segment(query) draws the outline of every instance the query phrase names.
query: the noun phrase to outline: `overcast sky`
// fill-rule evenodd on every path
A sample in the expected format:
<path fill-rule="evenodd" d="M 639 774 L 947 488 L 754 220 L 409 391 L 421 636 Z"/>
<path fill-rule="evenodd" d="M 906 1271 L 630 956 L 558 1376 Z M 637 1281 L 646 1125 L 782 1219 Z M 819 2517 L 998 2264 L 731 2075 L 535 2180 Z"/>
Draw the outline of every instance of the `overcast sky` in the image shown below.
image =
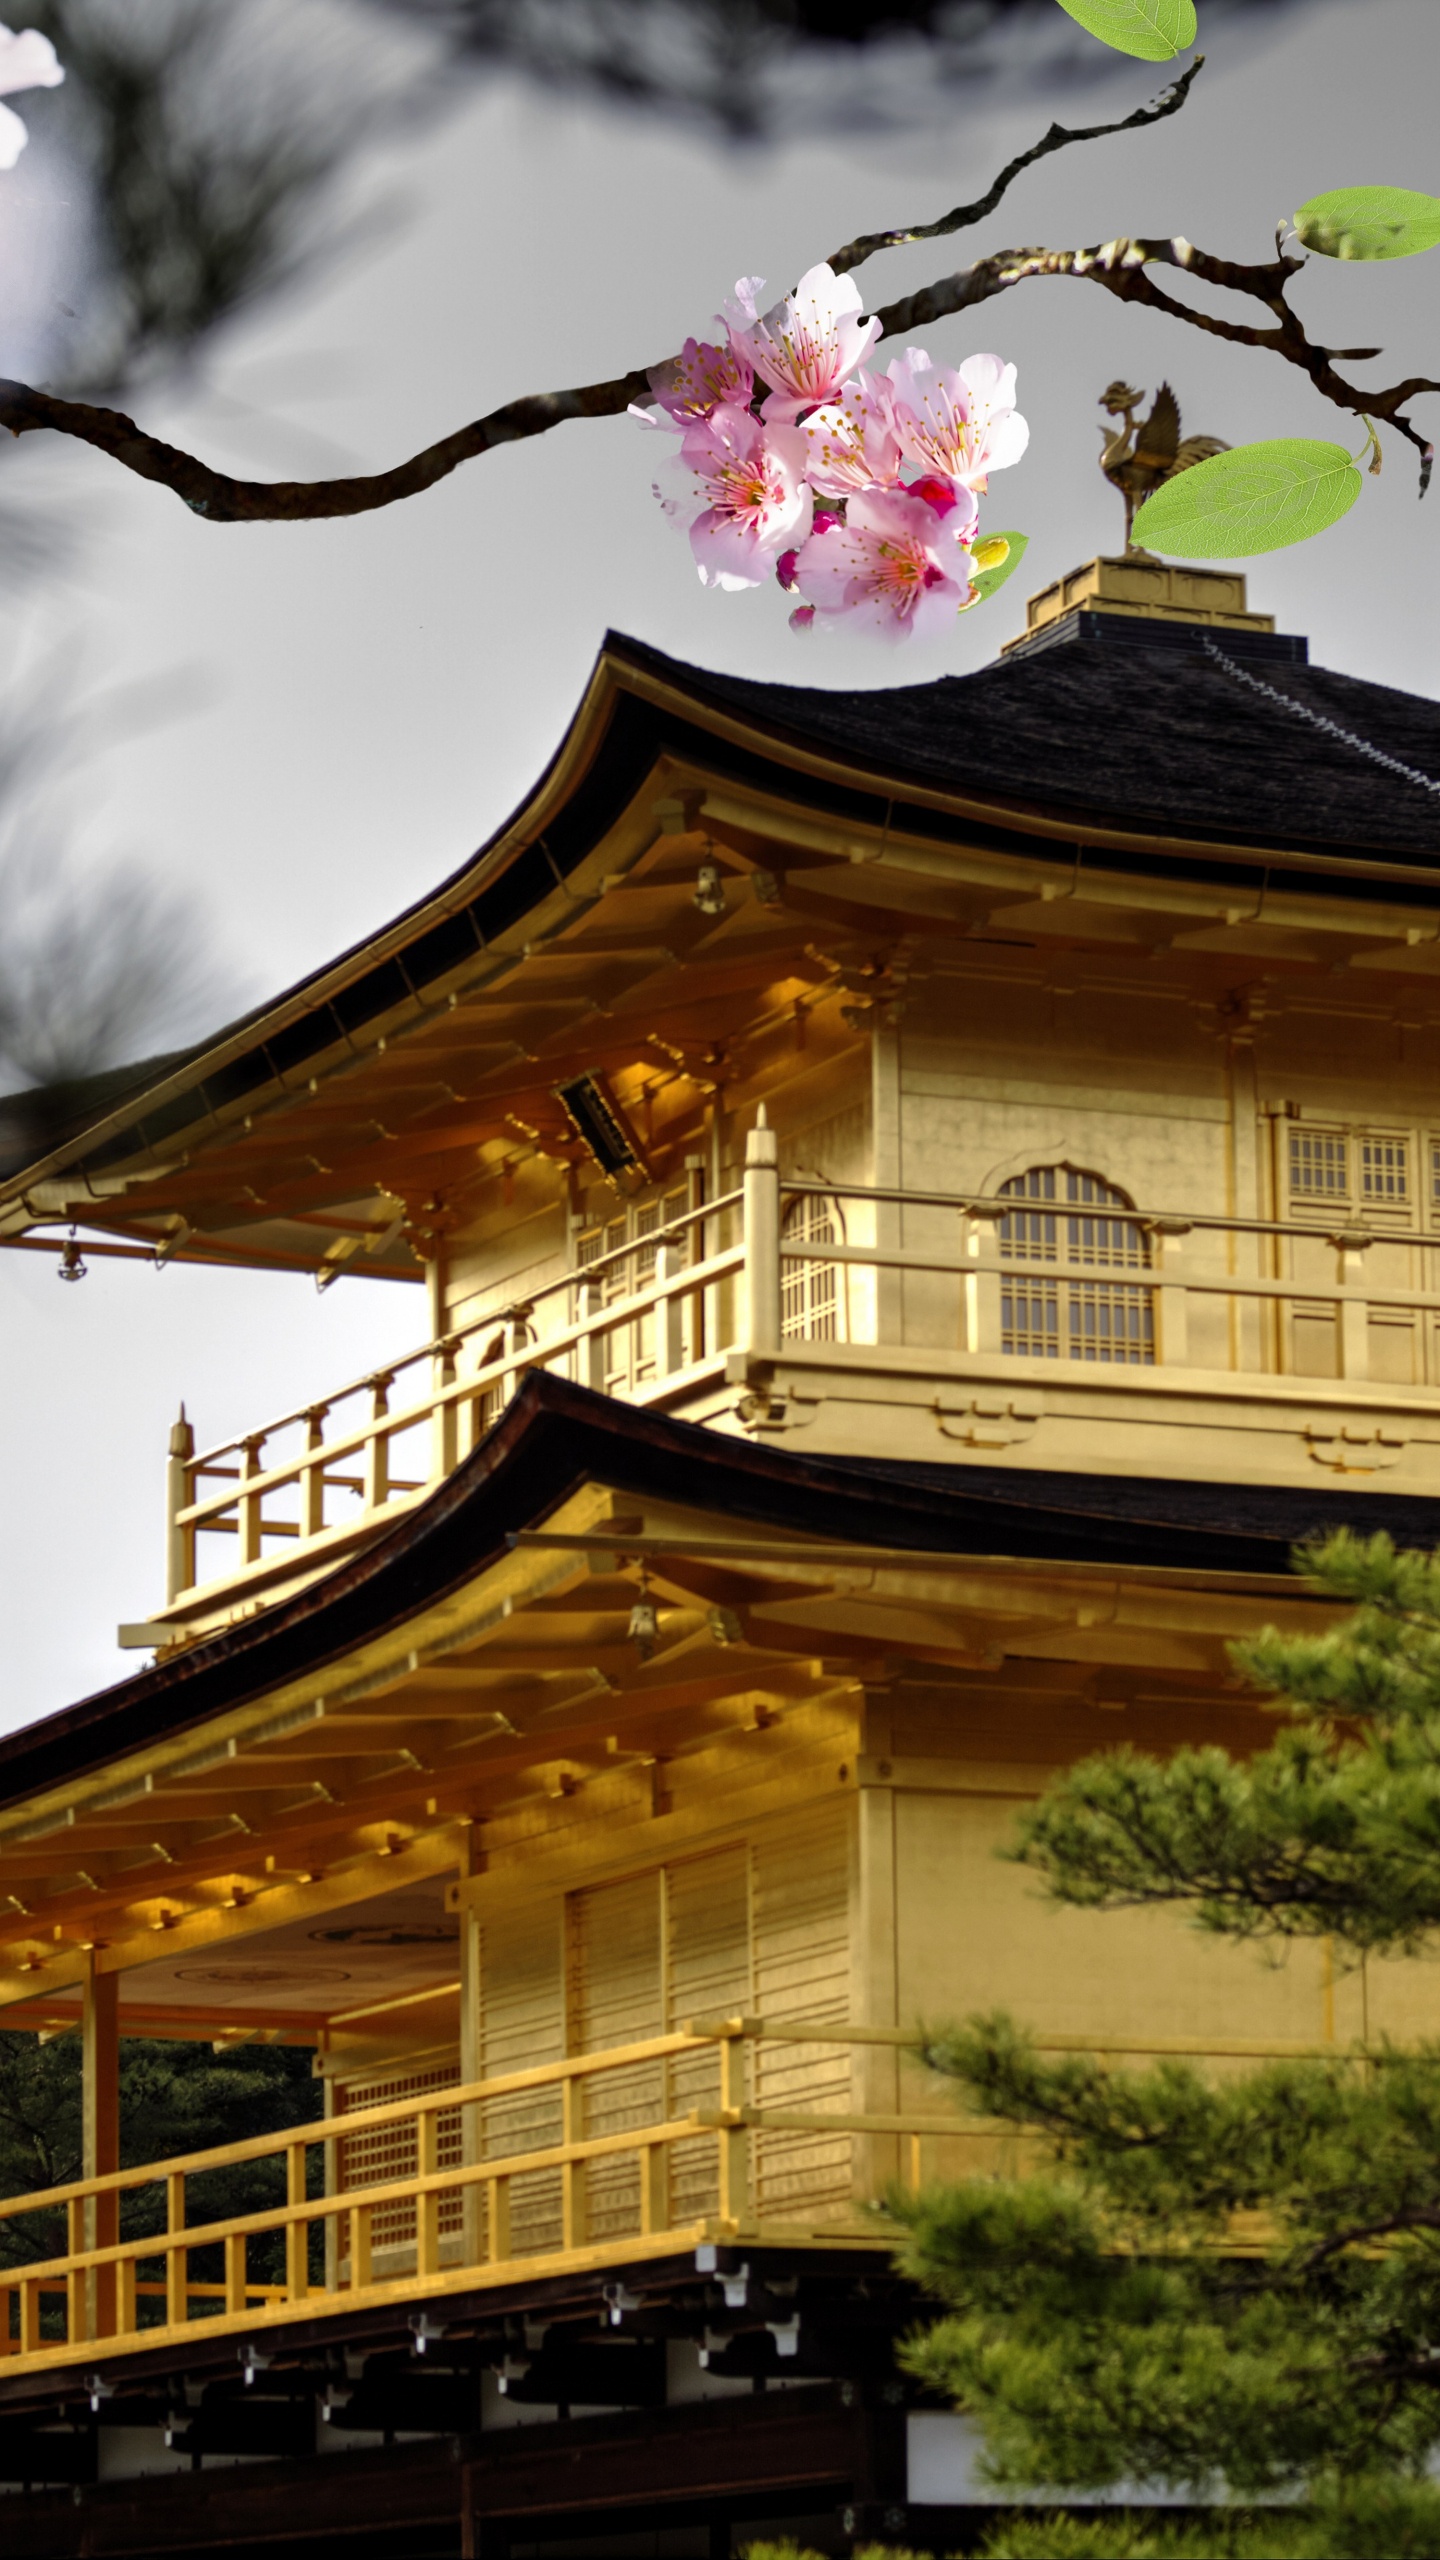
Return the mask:
<path fill-rule="evenodd" d="M 91 453 L 24 450 L 5 478 L 80 508 L 90 527 L 79 576 L 24 603 L 24 650 L 76 658 L 92 685 L 152 684 L 177 712 L 105 747 L 79 785 L 81 841 L 92 856 L 129 849 L 191 894 L 234 1007 L 290 983 L 442 878 L 499 824 L 554 751 L 608 624 L 701 665 L 819 685 L 882 685 L 981 666 L 1023 621 L 1023 595 L 1122 539 L 1121 503 L 1096 470 L 1098 394 L 1113 377 L 1174 383 L 1186 425 L 1238 443 L 1284 433 L 1359 440 L 1293 369 L 1053 280 L 921 333 L 941 361 L 990 346 L 1016 362 L 1032 443 L 1023 464 L 993 482 L 987 522 L 1030 533 L 1022 579 L 936 650 L 892 653 L 852 638 L 794 639 L 779 593 L 707 594 L 648 492 L 658 445 L 626 420 L 576 426 L 469 466 L 428 496 L 372 518 L 327 526 L 211 527 Z M 306 291 L 238 327 L 207 364 L 204 389 L 143 408 L 147 425 L 253 477 L 381 467 L 513 394 L 602 376 L 662 355 L 705 321 L 740 273 L 766 274 L 776 290 L 855 231 L 931 216 L 982 185 L 1058 111 L 1077 122 L 1123 113 L 1163 84 L 1153 67 L 1119 63 L 1101 88 L 975 113 L 948 134 L 737 151 L 644 119 L 495 85 L 365 164 L 358 194 L 387 207 L 378 236 Z M 0 1726 L 20 1725 L 133 1669 L 113 1648 L 116 1621 L 145 1616 L 160 1597 L 165 1434 L 181 1396 L 207 1442 L 336 1384 L 424 1330 L 420 1292 L 345 1278 L 319 1299 L 308 1280 L 96 1263 L 82 1287 L 60 1288 L 47 1257 L 1 1254 L 0 1318 L 6 1421 L 0 1540 L 7 1605 Z M 1063 153 L 1021 180 L 997 215 L 958 243 L 892 253 L 859 272 L 877 301 L 997 247 L 1179 231 L 1225 256 L 1264 258 L 1278 217 L 1323 188 L 1376 181 L 1435 190 L 1440 18 L 1436 0 L 1317 0 L 1267 30 L 1223 25 L 1185 113 L 1149 132 Z M 1338 529 L 1250 567 L 1250 597 L 1326 666 L 1432 695 L 1440 691 L 1440 488 L 1419 508 L 1410 450 L 1388 437 L 1384 472 Z M 1295 296 L 1313 336 L 1386 347 L 1376 382 L 1435 367 L 1438 259 L 1365 267 L 1313 262 Z"/>

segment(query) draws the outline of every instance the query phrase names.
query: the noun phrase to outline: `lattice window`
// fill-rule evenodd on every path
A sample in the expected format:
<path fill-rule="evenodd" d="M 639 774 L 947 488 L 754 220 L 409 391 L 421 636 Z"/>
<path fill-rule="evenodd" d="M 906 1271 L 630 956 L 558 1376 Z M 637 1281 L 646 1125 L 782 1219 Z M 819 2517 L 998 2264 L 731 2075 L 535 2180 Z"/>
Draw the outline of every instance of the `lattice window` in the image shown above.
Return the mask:
<path fill-rule="evenodd" d="M 1001 1348 L 1011 1355 L 1048 1358 L 1066 1357 L 1108 1364 L 1149 1365 L 1154 1361 L 1153 1297 L 1149 1286 L 1117 1279 L 1063 1279 L 1037 1270 L 1034 1276 L 1007 1274 L 1001 1282 Z M 1106 1273 L 1149 1268 L 1149 1239 L 1134 1218 L 1112 1213 L 1131 1207 L 1124 1194 L 1100 1177 L 1067 1166 L 1036 1167 L 1003 1183 L 1002 1195 L 1024 1204 L 1006 1212 L 999 1225 L 999 1249 L 1002 1261 L 1089 1266 Z"/>
<path fill-rule="evenodd" d="M 339 2187 L 344 2190 L 388 2183 L 418 2175 L 418 2137 L 415 2123 L 401 2123 L 347 2132 L 339 2144 Z M 336 2084 L 337 2111 L 347 2117 L 457 2084 L 460 2076 L 457 2060 L 410 2071 L 397 2070 L 386 2076 Z M 371 2244 L 373 2250 L 416 2246 L 416 2208 L 413 2201 L 399 2199 L 377 2207 L 372 2215 Z M 462 2165 L 462 2133 L 460 2110 L 440 2112 L 437 2129 L 437 2162 L 441 2170 Z M 460 2231 L 464 2200 L 458 2193 L 441 2197 L 439 2223 L 441 2238 Z"/>
<path fill-rule="evenodd" d="M 817 1261 L 781 1262 L 782 1335 L 787 1338 L 830 1341 L 839 1337 L 837 1267 L 833 1262 Z M 836 1205 L 821 1195 L 805 1193 L 790 1200 L 782 1220 L 782 1241 L 791 1245 L 834 1246 L 839 1240 Z"/>
<path fill-rule="evenodd" d="M 1296 1198 L 1336 1199 L 1349 1197 L 1348 1169 L 1349 1150 L 1347 1138 L 1339 1133 L 1293 1129 L 1289 1133 L 1289 1174 L 1291 1195 Z"/>
<path fill-rule="evenodd" d="M 1361 1195 L 1364 1200 L 1380 1205 L 1407 1206 L 1410 1199 L 1407 1141 L 1401 1137 L 1367 1136 L 1360 1141 Z"/>

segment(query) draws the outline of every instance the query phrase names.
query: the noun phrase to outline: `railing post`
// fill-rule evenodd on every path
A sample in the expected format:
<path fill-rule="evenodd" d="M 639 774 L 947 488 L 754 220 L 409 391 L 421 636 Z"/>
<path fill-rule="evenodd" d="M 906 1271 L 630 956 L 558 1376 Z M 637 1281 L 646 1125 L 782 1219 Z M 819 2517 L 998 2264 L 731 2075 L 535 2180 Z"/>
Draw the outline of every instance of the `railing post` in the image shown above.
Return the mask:
<path fill-rule="evenodd" d="M 358 2290 L 369 2286 L 373 2280 L 372 2251 L 373 2207 L 364 2203 L 357 2203 L 349 2208 L 351 2289 Z"/>
<path fill-rule="evenodd" d="M 259 1561 L 262 1551 L 261 1516 L 263 1499 L 259 1495 L 242 1492 L 239 1503 L 240 1525 L 240 1563 L 246 1565 Z M 263 1467 L 264 1434 L 244 1439 L 242 1447 L 241 1483 L 260 1475 Z"/>
<path fill-rule="evenodd" d="M 519 1381 L 520 1367 L 531 1346 L 531 1319 L 533 1311 L 530 1302 L 515 1302 L 502 1310 L 504 1356 L 503 1387 L 506 1401 L 513 1397 Z"/>
<path fill-rule="evenodd" d="M 723 2124 L 717 2136 L 719 2151 L 718 2208 L 721 2221 L 742 2222 L 747 2214 L 749 2189 L 748 2129 L 742 2121 Z M 741 2035 L 725 2034 L 720 2041 L 720 2106 L 722 2115 L 742 2118 L 745 2096 L 745 2045 Z"/>
<path fill-rule="evenodd" d="M 579 1290 L 580 1320 L 587 1328 L 579 1345 L 578 1382 L 598 1393 L 605 1392 L 608 1369 L 608 1353 L 607 1338 L 602 1328 L 605 1308 L 604 1286 L 597 1279 L 582 1282 Z"/>
<path fill-rule="evenodd" d="M 998 1354 L 1002 1347 L 1002 1281 L 999 1269 L 1001 1213 L 970 1211 L 964 1214 L 964 1250 L 969 1267 L 964 1278 L 965 1348 L 972 1353 Z"/>
<path fill-rule="evenodd" d="M 568 2250 L 583 2247 L 586 2235 L 586 2164 L 571 2158 L 563 2163 L 560 2171 L 562 2195 L 562 2247 Z M 562 2085 L 562 2144 L 570 2147 L 582 2138 L 583 2107 L 582 2102 L 583 2083 L 576 2076 L 566 2077 Z"/>
<path fill-rule="evenodd" d="M 308 2291 L 309 2263 L 309 2223 L 303 2220 L 294 2220 L 286 2225 L 286 2293 L 292 2302 L 300 2301 Z M 287 2145 L 287 2203 L 292 2209 L 306 2202 L 306 2143 L 302 2138 Z"/>
<path fill-rule="evenodd" d="M 431 1477 L 443 1478 L 457 1466 L 459 1454 L 459 1409 L 455 1399 L 437 1405 L 432 1414 Z M 432 1368 L 432 1386 L 437 1395 L 454 1386 L 457 1375 L 457 1340 L 446 1336 L 437 1343 Z"/>
<path fill-rule="evenodd" d="M 434 2276 L 439 2267 L 440 2194 L 433 2189 L 417 2197 L 417 2276 Z M 433 2177 L 439 2170 L 439 2109 L 429 2108 L 420 2115 L 418 2130 L 418 2172 L 422 2179 Z"/>
<path fill-rule="evenodd" d="M 776 1134 L 769 1126 L 765 1105 L 760 1105 L 755 1125 L 747 1135 L 743 1187 L 745 1270 L 748 1307 L 747 1348 L 752 1355 L 772 1356 L 779 1351 L 782 1336 L 778 1148 Z"/>
<path fill-rule="evenodd" d="M 195 1453 L 194 1433 L 182 1402 L 179 1415 L 170 1432 L 166 1485 L 167 1531 L 166 1600 L 172 1602 L 195 1582 L 195 1532 L 192 1524 L 183 1524 L 178 1515 L 194 1500 L 191 1463 Z"/>
<path fill-rule="evenodd" d="M 659 1299 L 656 1311 L 655 1339 L 656 1347 L 656 1375 L 661 1378 L 674 1376 L 684 1365 L 683 1324 L 683 1300 L 678 1292 Z M 656 1278 L 662 1284 L 678 1279 L 685 1268 L 685 1249 L 682 1240 L 672 1239 L 661 1243 L 657 1251 Z"/>
<path fill-rule="evenodd" d="M 366 1446 L 364 1505 L 368 1512 L 384 1507 L 389 1498 L 389 1435 L 383 1426 L 389 1410 L 388 1392 L 393 1380 L 392 1373 L 378 1373 L 369 1381 L 372 1391 L 371 1435 Z"/>
<path fill-rule="evenodd" d="M 1160 1239 L 1160 1281 L 1155 1293 L 1158 1338 L 1153 1349 L 1156 1362 L 1171 1367 L 1188 1365 L 1188 1300 L 1183 1275 L 1184 1254 L 1182 1239 L 1193 1231 L 1181 1221 L 1156 1220 L 1151 1232 Z"/>
<path fill-rule="evenodd" d="M 1366 1299 L 1346 1299 L 1339 1303 L 1337 1333 L 1338 1373 L 1342 1379 L 1358 1381 L 1369 1379 L 1369 1305 Z M 1337 1278 L 1340 1286 L 1359 1288 L 1365 1285 L 1364 1255 L 1374 1238 L 1361 1230 L 1344 1230 L 1331 1238 L 1338 1256 Z"/>
<path fill-rule="evenodd" d="M 188 2255 L 184 2242 L 186 2222 L 186 2180 L 183 2172 L 171 2172 L 166 2177 L 166 2220 L 167 2246 L 165 2254 L 166 2288 L 166 2324 L 182 2328 L 188 2320 Z"/>
<path fill-rule="evenodd" d="M 67 2341 L 72 2345 L 86 2339 L 89 2333 L 88 2310 L 89 2281 L 85 2271 L 72 2268 L 66 2279 L 67 2309 Z M 84 2199 L 71 2199 L 67 2209 L 67 2244 L 71 2257 L 82 2255 L 86 2247 L 87 2208 Z"/>
<path fill-rule="evenodd" d="M 642 2141 L 639 2158 L 640 2186 L 640 2229 L 643 2237 L 662 2232 L 670 2227 L 671 2214 L 669 2195 L 669 2144 Z"/>
<path fill-rule="evenodd" d="M 324 1424 L 330 1408 L 321 1404 L 308 1409 L 306 1415 L 306 1463 L 301 1470 L 301 1535 L 306 1539 L 320 1535 L 325 1528 Z"/>
<path fill-rule="evenodd" d="M 507 2174 L 499 2174 L 489 2183 L 487 2260 L 491 2263 L 503 2263 L 511 2257 L 511 2181 Z"/>

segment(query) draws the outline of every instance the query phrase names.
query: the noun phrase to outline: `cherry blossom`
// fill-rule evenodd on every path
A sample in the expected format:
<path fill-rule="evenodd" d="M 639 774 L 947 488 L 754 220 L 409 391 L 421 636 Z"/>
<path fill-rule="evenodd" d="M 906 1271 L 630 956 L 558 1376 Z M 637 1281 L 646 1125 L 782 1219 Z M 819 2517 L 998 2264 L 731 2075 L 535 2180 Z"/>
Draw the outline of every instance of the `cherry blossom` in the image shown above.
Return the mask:
<path fill-rule="evenodd" d="M 660 413 L 633 403 L 629 413 L 647 427 L 676 427 L 685 430 L 708 421 L 719 405 L 748 408 L 754 393 L 754 373 L 749 361 L 723 336 L 716 342 L 688 338 L 680 356 L 650 370 L 649 379 Z M 725 332 L 725 321 L 716 319 L 716 331 Z"/>
<path fill-rule="evenodd" d="M 903 458 L 896 430 L 890 382 L 861 371 L 841 386 L 834 399 L 808 412 L 799 427 L 807 453 L 806 474 L 817 493 L 839 498 L 869 488 L 894 486 L 899 481 Z"/>
<path fill-rule="evenodd" d="M 760 584 L 774 573 L 778 555 L 805 542 L 811 530 L 813 499 L 804 475 L 804 448 L 793 430 L 776 429 L 737 406 L 721 404 L 709 419 L 686 434 L 678 459 L 667 468 L 673 495 L 655 491 L 673 520 L 686 526 L 702 583 L 732 589 Z"/>
<path fill-rule="evenodd" d="M 63 82 L 65 75 L 49 38 L 33 29 L 15 33 L 0 25 L 0 97 L 34 87 L 53 87 Z M 23 120 L 11 109 L 0 102 L 0 168 L 13 168 L 28 138 Z"/>
<path fill-rule="evenodd" d="M 971 598 L 969 544 L 978 512 L 972 492 L 966 491 L 942 514 L 924 499 L 900 491 L 859 492 L 848 500 L 845 521 L 812 534 L 795 563 L 795 584 L 817 616 L 828 621 L 846 617 L 889 641 L 944 636 Z M 809 625 L 792 614 L 792 627 L 803 629 Z"/>
<path fill-rule="evenodd" d="M 977 544 L 977 493 L 986 490 L 988 471 L 1020 459 L 1029 430 L 1015 409 L 1015 369 L 994 355 L 972 355 L 956 370 L 937 368 L 923 349 L 909 348 L 881 377 L 860 364 L 880 325 L 862 314 L 857 287 L 825 265 L 810 270 L 792 294 L 761 315 L 762 277 L 740 278 L 709 338 L 687 340 L 681 354 L 648 374 L 656 406 L 631 408 L 640 423 L 679 435 L 679 454 L 654 492 L 675 524 L 688 533 L 702 584 L 732 589 L 759 585 L 773 575 L 782 591 L 800 596 L 789 617 L 796 633 L 846 620 L 892 640 L 943 633 L 989 589 L 972 584 L 972 568 L 1002 568 L 1009 549 L 1003 536 Z"/>
<path fill-rule="evenodd" d="M 924 349 L 912 348 L 888 367 L 897 436 L 906 461 L 912 467 L 983 491 L 988 472 L 1017 462 L 1028 444 L 1028 424 L 1015 410 L 1016 370 L 991 353 L 970 356 L 955 370 L 935 366 Z"/>
<path fill-rule="evenodd" d="M 772 423 L 791 423 L 801 411 L 829 401 L 879 334 L 879 319 L 863 319 L 860 292 L 848 277 L 838 279 L 827 263 L 810 269 L 793 291 L 760 317 L 755 306 L 764 279 L 742 279 L 726 309 L 734 350 L 751 364 L 774 395 L 766 405 Z"/>

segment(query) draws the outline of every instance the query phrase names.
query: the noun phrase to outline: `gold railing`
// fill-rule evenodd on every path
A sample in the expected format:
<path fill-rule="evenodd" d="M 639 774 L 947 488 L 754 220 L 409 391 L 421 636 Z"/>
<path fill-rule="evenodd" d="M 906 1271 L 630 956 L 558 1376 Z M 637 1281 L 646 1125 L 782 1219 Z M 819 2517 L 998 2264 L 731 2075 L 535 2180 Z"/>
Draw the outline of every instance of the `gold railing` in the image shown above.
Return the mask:
<path fill-rule="evenodd" d="M 0 2272 L 0 2353 L 15 2370 L 246 2327 L 432 2291 L 472 2290 L 543 2272 L 771 2232 L 883 2248 L 886 2236 L 863 2212 L 875 2138 L 900 2138 L 903 2176 L 919 2181 L 929 2143 L 965 2132 L 957 2116 L 911 2110 L 865 2112 L 825 2103 L 772 2106 L 753 2103 L 750 2055 L 762 2039 L 834 2049 L 911 2041 L 891 2031 L 776 2024 L 740 2018 L 696 2023 L 630 2045 L 334 2116 L 283 2132 L 0 2200 L 0 2223 L 64 2215 L 66 2251 Z M 284 2199 L 219 2221 L 187 2220 L 189 2182 L 209 2172 L 273 2161 Z M 363 2150 L 382 2151 L 407 2153 L 399 2174 L 363 2178 Z M 220 2253 L 221 2280 L 197 2280 L 191 2261 L 205 2249 Z M 284 2278 L 262 2279 L 254 2262 L 266 2242 Z M 152 2226 L 124 2234 L 127 2210 Z M 325 2192 L 309 2192 L 318 2155 Z"/>
<path fill-rule="evenodd" d="M 64 2214 L 70 2243 L 64 2252 L 0 2272 L 0 2352 L 12 2373 L 238 2331 L 431 2297 L 731 2242 L 888 2250 L 892 2239 L 873 2202 L 885 2190 L 978 2171 L 1024 2172 L 1048 2157 L 1043 2137 L 960 2111 L 903 2104 L 863 2108 L 828 2101 L 839 2080 L 895 2091 L 898 2065 L 916 2046 L 908 2030 L 736 2017 L 703 2021 L 625 2046 L 323 2119 L 305 2126 L 0 2201 L 0 2222 Z M 1337 2056 L 1334 2045 L 1236 2039 L 1071 2037 L 1039 2036 L 1037 2050 L 1139 2060 L 1175 2055 L 1210 2064 Z M 271 2160 L 283 2174 L 284 2200 L 224 2220 L 187 2221 L 188 2181 L 207 2172 Z M 364 2181 L 346 2149 L 376 2141 L 409 2145 L 402 2173 Z M 778 2076 L 759 2059 L 764 2045 L 791 2048 L 778 2067 L 802 2103 L 756 2103 L 751 2091 Z M 96 2241 L 153 2198 L 160 2227 Z M 251 2251 L 266 2241 L 284 2264 L 283 2280 L 252 2272 Z M 194 2253 L 219 2251 L 220 2281 L 192 2274 Z M 639 2119 L 594 2133 L 588 2125 L 617 2111 Z M 322 2160 L 324 2193 L 308 2193 L 315 2155 Z M 821 2102 L 803 2104 L 808 2080 Z"/>
<path fill-rule="evenodd" d="M 1310 1393 L 1371 1382 L 1377 1337 L 1411 1336 L 1409 1385 L 1440 1390 L 1440 1288 L 1366 1270 L 1372 1247 L 1428 1278 L 1440 1235 L 1317 1208 L 1308 1221 L 1152 1211 L 1122 1204 L 827 1184 L 779 1174 L 774 1133 L 762 1125 L 750 1133 L 742 1187 L 677 1216 L 638 1246 L 632 1240 L 312 1404 L 197 1455 L 186 1423 L 171 1438 L 167 1607 L 176 1620 L 211 1586 L 257 1587 L 299 1562 L 320 1561 L 423 1498 L 482 1438 L 527 1370 L 541 1367 L 601 1390 L 634 1366 L 615 1345 L 647 1328 L 646 1376 L 624 1392 L 669 1401 L 723 1373 L 727 1355 L 763 1367 L 802 1342 L 932 1353 L 938 1371 L 1003 1361 L 1005 1378 L 1040 1382 L 1068 1359 L 1093 1376 L 1141 1367 L 1198 1375 L 1288 1376 Z M 955 1216 L 954 1238 L 931 1250 L 879 1238 L 903 1216 Z M 201 1572 L 199 1544 L 218 1534 L 237 1540 L 223 1573 Z M 884 1296 L 887 1281 L 922 1293 L 904 1313 Z M 855 1223 L 873 1223 L 875 1240 L 846 1240 L 846 1204 Z M 628 1285 L 641 1250 L 650 1271 L 643 1287 Z"/>
<path fill-rule="evenodd" d="M 738 1190 L 673 1219 L 638 1246 L 632 1242 L 565 1272 L 519 1301 L 495 1309 L 315 1402 L 197 1455 L 186 1423 L 172 1430 L 168 1493 L 167 1599 L 172 1602 L 216 1577 L 199 1573 L 198 1541 L 217 1534 L 238 1538 L 238 1553 L 223 1580 L 261 1562 L 268 1541 L 339 1545 L 413 1502 L 455 1467 L 482 1438 L 526 1371 L 542 1367 L 603 1391 L 608 1381 L 610 1344 L 643 1322 L 654 1326 L 653 1376 L 662 1384 L 729 1348 L 734 1327 L 717 1319 L 721 1288 L 743 1271 L 745 1247 L 704 1251 L 704 1231 L 740 1208 Z M 614 1275 L 642 1251 L 654 1262 L 647 1285 L 610 1296 Z M 355 1498 L 337 1518 L 335 1496 Z"/>

